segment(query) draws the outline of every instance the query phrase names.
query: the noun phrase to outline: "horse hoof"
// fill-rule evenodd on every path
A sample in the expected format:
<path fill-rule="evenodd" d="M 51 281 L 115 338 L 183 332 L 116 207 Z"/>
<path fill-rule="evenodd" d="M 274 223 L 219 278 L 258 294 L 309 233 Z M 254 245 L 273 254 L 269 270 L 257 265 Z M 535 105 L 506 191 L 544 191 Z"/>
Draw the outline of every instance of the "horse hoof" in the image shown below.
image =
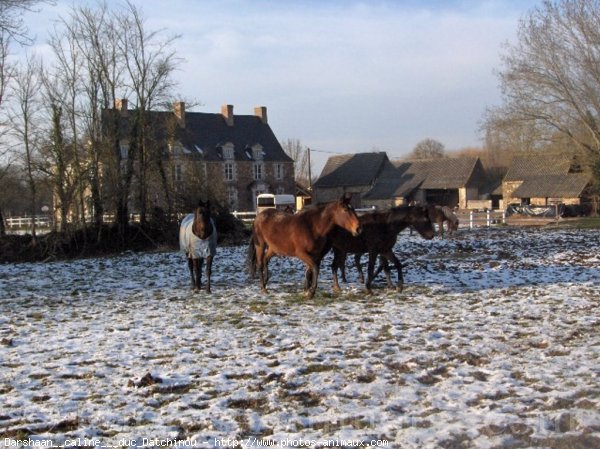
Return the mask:
<path fill-rule="evenodd" d="M 398 285 L 396 288 L 396 290 L 399 294 L 400 293 L 403 291 L 403 287 L 402 285 Z"/>

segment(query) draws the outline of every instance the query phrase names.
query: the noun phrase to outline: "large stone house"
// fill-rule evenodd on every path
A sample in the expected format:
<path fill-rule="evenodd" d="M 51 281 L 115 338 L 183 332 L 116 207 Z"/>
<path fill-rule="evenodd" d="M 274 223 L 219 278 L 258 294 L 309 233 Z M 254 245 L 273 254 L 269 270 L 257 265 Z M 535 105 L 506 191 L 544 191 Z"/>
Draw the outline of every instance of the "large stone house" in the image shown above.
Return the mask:
<path fill-rule="evenodd" d="M 256 196 L 261 193 L 294 194 L 294 162 L 283 150 L 268 122 L 266 107 L 256 107 L 253 115 L 234 115 L 234 106 L 223 105 L 220 113 L 186 112 L 184 102 L 174 103 L 173 111 L 152 111 L 147 113 L 147 119 L 155 125 L 154 138 L 162 148 L 162 153 L 169 161 L 169 176 L 175 191 L 198 179 L 233 210 L 251 211 L 256 209 Z M 127 155 L 129 146 L 128 135 L 130 112 L 126 100 L 120 100 L 116 106 L 121 118 L 120 146 L 122 155 Z M 160 192 L 155 190 L 156 203 L 164 200 Z"/>

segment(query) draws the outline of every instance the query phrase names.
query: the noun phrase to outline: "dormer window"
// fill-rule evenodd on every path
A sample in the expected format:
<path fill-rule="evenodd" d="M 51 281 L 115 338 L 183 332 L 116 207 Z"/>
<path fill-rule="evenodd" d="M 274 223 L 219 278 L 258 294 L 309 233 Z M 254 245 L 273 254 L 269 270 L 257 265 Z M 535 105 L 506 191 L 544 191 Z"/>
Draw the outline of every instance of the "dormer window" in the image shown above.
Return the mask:
<path fill-rule="evenodd" d="M 252 159 L 257 161 L 261 161 L 264 157 L 264 153 L 262 145 L 258 144 L 257 144 L 253 146 L 252 147 Z"/>
<path fill-rule="evenodd" d="M 234 145 L 230 142 L 229 142 L 222 146 L 223 158 L 223 159 L 228 160 L 233 160 L 234 158 Z"/>

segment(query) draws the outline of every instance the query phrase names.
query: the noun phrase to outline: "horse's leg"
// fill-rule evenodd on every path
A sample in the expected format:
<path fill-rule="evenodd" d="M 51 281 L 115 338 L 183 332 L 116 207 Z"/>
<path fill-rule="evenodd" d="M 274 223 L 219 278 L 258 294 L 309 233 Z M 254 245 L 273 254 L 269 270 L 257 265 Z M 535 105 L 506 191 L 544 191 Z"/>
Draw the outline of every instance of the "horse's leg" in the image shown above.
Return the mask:
<path fill-rule="evenodd" d="M 188 267 L 190 274 L 191 278 L 192 288 L 195 288 L 195 283 L 194 266 L 193 259 L 189 257 L 188 258 Z"/>
<path fill-rule="evenodd" d="M 311 277 L 312 277 L 311 281 L 311 286 L 309 290 L 308 291 L 308 299 L 313 298 L 316 292 L 317 286 L 318 277 L 320 268 L 320 264 L 318 264 L 313 262 L 311 269 Z"/>
<path fill-rule="evenodd" d="M 438 221 L 439 230 L 439 234 L 442 239 L 444 238 L 443 234 L 444 228 L 443 224 L 443 220 L 439 220 L 441 221 Z"/>
<path fill-rule="evenodd" d="M 359 253 L 355 253 L 354 256 L 355 265 L 358 272 L 359 278 L 359 282 L 363 284 L 365 283 L 365 279 L 362 270 L 361 259 L 361 255 L 363 255 Z"/>
<path fill-rule="evenodd" d="M 404 281 L 403 277 L 402 264 L 395 255 L 391 249 L 385 255 L 386 258 L 393 263 L 397 271 L 398 275 L 398 282 L 396 288 L 397 291 L 400 292 L 403 290 L 403 285 Z M 388 286 L 391 288 L 391 280 L 390 278 Z M 389 271 L 389 266 L 388 269 Z"/>
<path fill-rule="evenodd" d="M 312 272 L 309 266 L 307 265 L 305 269 L 304 284 L 303 290 L 306 294 L 310 288 L 310 287 L 312 283 Z"/>
<path fill-rule="evenodd" d="M 375 252 L 369 252 L 369 257 L 367 269 L 367 279 L 365 285 L 366 288 L 369 293 L 372 293 L 371 288 L 371 286 L 373 279 L 375 264 L 377 257 L 377 253 Z"/>
<path fill-rule="evenodd" d="M 197 289 L 201 290 L 202 286 L 202 276 L 203 262 L 204 262 L 203 258 L 194 259 L 198 262 L 197 263 L 196 281 Z"/>
<path fill-rule="evenodd" d="M 388 288 L 394 288 L 391 279 L 391 272 L 389 264 L 390 259 L 389 258 L 389 253 L 384 253 L 386 254 L 381 254 L 379 259 L 380 263 L 374 276 L 375 277 L 383 270 L 385 274 Z"/>
<path fill-rule="evenodd" d="M 338 293 L 342 291 L 339 285 L 337 273 L 339 267 L 342 272 L 342 280 L 346 281 L 345 280 L 345 272 L 343 266 L 344 265 L 340 265 L 340 258 L 343 262 L 345 259 L 345 253 L 342 257 L 343 252 L 335 248 L 334 249 L 334 257 L 331 266 L 332 271 L 333 285 L 332 290 L 333 288 L 334 293 Z M 305 286 L 305 290 L 309 289 L 308 288 L 308 280 L 306 280 Z"/>
<path fill-rule="evenodd" d="M 207 256 L 206 261 L 206 266 L 207 286 L 207 293 L 211 293 L 211 280 L 212 268 L 213 256 Z"/>
<path fill-rule="evenodd" d="M 256 249 L 256 260 L 257 268 L 259 272 L 259 276 L 261 289 L 263 293 L 267 293 L 266 285 L 264 264 L 266 247 L 265 243 L 258 243 L 255 245 Z"/>

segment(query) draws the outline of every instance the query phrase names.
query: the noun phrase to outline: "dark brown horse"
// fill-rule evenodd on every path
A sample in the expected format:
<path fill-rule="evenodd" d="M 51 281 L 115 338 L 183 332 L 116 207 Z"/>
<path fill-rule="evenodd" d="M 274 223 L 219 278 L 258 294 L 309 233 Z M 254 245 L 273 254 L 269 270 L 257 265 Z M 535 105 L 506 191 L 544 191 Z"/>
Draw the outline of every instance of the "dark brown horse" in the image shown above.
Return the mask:
<path fill-rule="evenodd" d="M 202 270 L 203 260 L 206 259 L 207 293 L 211 293 L 211 281 L 212 265 L 213 259 L 216 253 L 217 237 L 217 233 L 215 225 L 211 217 L 210 210 L 210 201 L 205 202 L 200 201 L 194 213 L 184 217 L 181 223 L 179 232 L 180 248 L 186 255 L 192 282 L 192 287 L 198 290 L 202 288 Z"/>
<path fill-rule="evenodd" d="M 443 223 L 447 221 L 448 229 L 448 234 L 452 234 L 453 232 L 457 231 L 459 225 L 459 221 L 457 217 L 454 213 L 452 209 L 446 206 L 432 205 L 427 205 L 427 210 L 430 218 L 432 222 L 437 224 L 439 236 L 443 239 L 443 234 L 444 228 Z"/>
<path fill-rule="evenodd" d="M 339 200 L 325 205 L 310 207 L 294 215 L 273 209 L 268 209 L 258 214 L 254 222 L 252 236 L 249 246 L 247 262 L 250 274 L 254 275 L 258 268 L 261 288 L 266 293 L 266 284 L 268 280 L 268 262 L 275 255 L 299 258 L 306 265 L 305 280 L 305 295 L 310 298 L 314 296 L 317 286 L 317 282 L 321 261 L 326 252 L 329 234 L 336 225 L 348 231 L 348 235 L 357 235 L 360 231 L 360 225 L 358 217 L 350 204 L 350 198 L 344 197 Z"/>
<path fill-rule="evenodd" d="M 384 212 L 377 212 L 369 213 L 359 217 L 362 233 L 358 236 L 354 237 L 350 235 L 343 229 L 337 228 L 330 234 L 330 243 L 333 247 L 334 257 L 332 265 L 333 283 L 333 288 L 336 293 L 340 291 L 337 275 L 338 268 L 342 271 L 343 280 L 345 281 L 344 267 L 347 253 L 355 254 L 355 261 L 360 274 L 361 283 L 364 279 L 360 262 L 360 256 L 364 253 L 369 253 L 366 287 L 369 292 L 375 276 L 374 272 L 375 262 L 379 254 L 382 258 L 383 266 L 387 277 L 388 287 L 392 287 L 392 285 L 388 263 L 394 264 L 398 274 L 397 290 L 402 292 L 403 282 L 402 265 L 393 252 L 393 248 L 396 242 L 398 233 L 409 226 L 414 227 L 425 239 L 431 239 L 436 235 L 426 209 L 420 206 L 399 206 Z"/>

